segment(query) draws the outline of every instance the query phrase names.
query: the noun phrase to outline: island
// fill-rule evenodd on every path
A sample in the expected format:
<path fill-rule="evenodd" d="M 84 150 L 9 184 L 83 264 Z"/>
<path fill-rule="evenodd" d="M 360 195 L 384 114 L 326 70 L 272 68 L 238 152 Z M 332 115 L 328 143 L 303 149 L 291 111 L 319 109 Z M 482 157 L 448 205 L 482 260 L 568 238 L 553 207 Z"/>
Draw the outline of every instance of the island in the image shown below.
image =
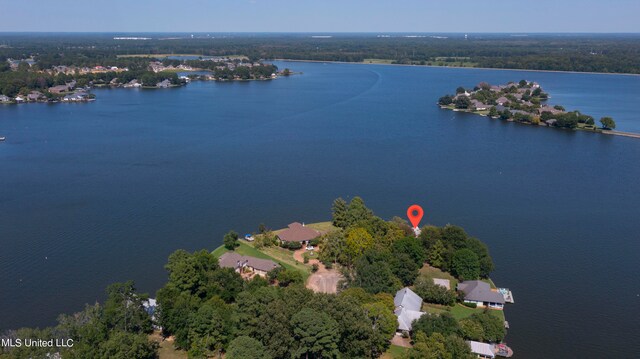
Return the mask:
<path fill-rule="evenodd" d="M 283 229 L 271 230 L 262 223 L 255 232 L 241 236 L 233 230 L 225 234 L 220 247 L 192 252 L 180 249 L 171 254 L 166 265 L 168 280 L 153 298 L 137 291 L 133 282 L 116 283 L 108 287 L 105 303 L 96 303 L 73 315 L 61 315 L 54 328 L 34 329 L 24 328 L 2 334 L 3 339 L 27 338 L 44 341 L 53 334 L 74 340 L 74 347 L 11 347 L 0 353 L 0 357 L 75 357 L 204 358 L 223 357 L 229 359 L 254 358 L 425 358 L 434 357 L 462 359 L 508 357 L 514 353 L 504 342 L 508 326 L 504 313 L 506 303 L 514 303 L 511 291 L 497 287 L 488 276 L 495 266 L 486 245 L 455 225 L 413 227 L 400 217 L 385 220 L 379 217 L 357 196 L 348 202 L 339 197 L 333 202 L 330 222 L 311 223 L 293 222 Z"/>
<path fill-rule="evenodd" d="M 603 127 L 597 127 L 594 118 L 579 111 L 568 111 L 561 105 L 550 106 L 546 104 L 549 96 L 538 83 L 525 80 L 517 82 L 512 82 L 502 85 L 492 85 L 486 82 L 481 82 L 471 90 L 458 86 L 455 95 L 445 95 L 438 100 L 438 105 L 443 109 L 466 112 L 503 120 L 525 124 L 549 127 L 590 131 L 595 132 L 616 134 L 633 135 L 626 133 L 622 133 L 611 131 L 617 127 L 612 117 L 601 117 L 600 122 Z"/>

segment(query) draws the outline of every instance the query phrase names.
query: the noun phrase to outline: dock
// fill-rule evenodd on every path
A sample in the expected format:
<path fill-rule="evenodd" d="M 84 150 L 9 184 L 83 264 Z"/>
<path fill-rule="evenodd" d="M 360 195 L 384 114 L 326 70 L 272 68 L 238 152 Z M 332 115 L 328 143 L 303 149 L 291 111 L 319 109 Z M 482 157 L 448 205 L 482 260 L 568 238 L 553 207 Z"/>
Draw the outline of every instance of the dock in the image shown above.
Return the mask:
<path fill-rule="evenodd" d="M 512 292 L 507 288 L 498 288 L 498 292 L 500 292 L 503 296 L 505 300 L 505 302 L 510 303 L 515 303 L 514 301 Z"/>
<path fill-rule="evenodd" d="M 626 132 L 611 130 L 602 130 L 601 132 L 604 134 L 614 135 L 626 137 L 635 138 L 640 138 L 640 133 Z"/>

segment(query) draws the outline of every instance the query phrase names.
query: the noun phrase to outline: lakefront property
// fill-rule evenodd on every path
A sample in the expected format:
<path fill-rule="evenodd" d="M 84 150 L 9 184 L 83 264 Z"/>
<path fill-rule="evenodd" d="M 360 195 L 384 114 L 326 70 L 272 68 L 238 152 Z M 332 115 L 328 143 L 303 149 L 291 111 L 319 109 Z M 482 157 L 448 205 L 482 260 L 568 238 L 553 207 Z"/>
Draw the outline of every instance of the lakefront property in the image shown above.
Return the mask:
<path fill-rule="evenodd" d="M 579 111 L 568 111 L 561 105 L 550 106 L 546 103 L 550 97 L 537 82 L 532 82 L 525 80 L 517 82 L 511 82 L 501 85 L 492 85 L 486 82 L 481 82 L 471 90 L 459 86 L 454 95 L 445 95 L 438 100 L 438 105 L 443 109 L 472 113 L 506 121 L 539 126 L 600 132 L 611 134 L 620 134 L 614 131 L 617 123 L 610 117 L 602 117 L 600 121 L 601 127 L 597 127 L 594 118 Z M 632 134 L 619 133 L 633 138 Z"/>

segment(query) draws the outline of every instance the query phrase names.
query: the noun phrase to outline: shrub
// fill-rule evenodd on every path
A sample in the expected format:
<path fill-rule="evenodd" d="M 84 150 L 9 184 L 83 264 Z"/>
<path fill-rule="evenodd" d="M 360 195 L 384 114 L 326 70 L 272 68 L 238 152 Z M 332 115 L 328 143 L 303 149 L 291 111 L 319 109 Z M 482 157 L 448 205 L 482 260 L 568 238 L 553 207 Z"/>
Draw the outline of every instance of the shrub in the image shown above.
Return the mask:
<path fill-rule="evenodd" d="M 329 261 L 327 262 L 324 263 L 324 264 L 327 270 L 328 269 L 333 269 L 333 262 Z"/>
<path fill-rule="evenodd" d="M 308 264 L 309 262 L 309 256 L 306 252 L 303 256 L 303 262 L 304 264 Z"/>
<path fill-rule="evenodd" d="M 470 308 L 477 308 L 477 303 L 462 302 L 463 305 Z"/>
<path fill-rule="evenodd" d="M 319 265 L 316 263 L 315 262 L 312 266 L 312 269 L 311 269 L 313 273 L 317 272 L 319 268 Z"/>

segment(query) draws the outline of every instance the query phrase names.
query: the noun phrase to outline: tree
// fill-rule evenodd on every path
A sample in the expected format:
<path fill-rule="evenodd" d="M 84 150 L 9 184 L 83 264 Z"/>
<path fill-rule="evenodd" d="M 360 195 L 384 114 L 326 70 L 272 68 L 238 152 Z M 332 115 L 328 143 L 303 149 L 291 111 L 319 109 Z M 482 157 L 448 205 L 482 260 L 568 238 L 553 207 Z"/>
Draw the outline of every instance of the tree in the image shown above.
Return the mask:
<path fill-rule="evenodd" d="M 444 95 L 446 96 L 440 97 L 438 101 L 439 105 L 446 106 L 451 104 L 452 102 L 453 104 L 453 97 L 449 95 Z"/>
<path fill-rule="evenodd" d="M 461 95 L 456 98 L 454 102 L 456 108 L 459 109 L 467 109 L 471 107 L 471 101 L 467 96 Z"/>
<path fill-rule="evenodd" d="M 332 207 L 332 211 L 333 225 L 339 228 L 345 229 L 348 224 L 348 206 L 345 200 L 340 197 L 334 200 Z"/>
<path fill-rule="evenodd" d="M 370 262 L 364 258 L 362 258 L 356 263 L 355 270 L 355 277 L 349 281 L 350 286 L 360 287 L 369 293 L 375 294 L 381 292 L 394 293 L 403 286 L 400 281 L 393 273 L 388 263 L 383 261 Z"/>
<path fill-rule="evenodd" d="M 238 234 L 234 231 L 229 231 L 228 233 L 224 235 L 223 241 L 225 248 L 229 250 L 233 250 L 240 245 L 238 242 L 238 238 L 239 238 Z"/>
<path fill-rule="evenodd" d="M 337 344 L 339 337 L 338 323 L 325 313 L 308 308 L 304 308 L 294 315 L 291 319 L 291 326 L 293 330 L 294 346 L 292 353 L 293 357 L 298 358 L 304 356 L 308 357 L 327 358 L 336 358 L 340 355 Z"/>
<path fill-rule="evenodd" d="M 393 242 L 392 251 L 396 256 L 402 253 L 407 254 L 416 265 L 416 266 L 421 267 L 426 259 L 426 254 L 424 249 L 419 240 L 411 237 L 404 237 L 404 238 L 397 240 Z"/>
<path fill-rule="evenodd" d="M 412 285 L 414 281 L 418 274 L 419 266 L 415 264 L 414 260 L 406 253 L 399 253 L 391 258 L 390 265 L 393 272 L 395 276 L 399 278 L 404 286 Z"/>
<path fill-rule="evenodd" d="M 436 240 L 435 244 L 428 250 L 427 255 L 427 260 L 430 265 L 437 268 L 442 268 L 445 262 L 446 249 L 441 240 Z"/>
<path fill-rule="evenodd" d="M 499 113 L 496 107 L 494 106 L 492 106 L 489 111 L 489 114 L 487 114 L 491 117 L 495 117 L 499 116 Z"/>
<path fill-rule="evenodd" d="M 606 129 L 615 129 L 616 125 L 615 121 L 610 117 L 602 117 L 600 120 L 601 123 L 603 128 Z"/>
<path fill-rule="evenodd" d="M 129 281 L 124 283 L 115 283 L 107 287 L 107 299 L 104 306 L 104 320 L 108 327 L 131 333 L 148 333 L 152 330 L 150 317 L 142 305 L 142 301 L 147 299 L 147 296 L 141 296 L 136 293 L 133 281 Z"/>
<path fill-rule="evenodd" d="M 158 344 L 155 342 L 150 342 L 146 334 L 136 334 L 119 331 L 115 331 L 110 336 L 108 340 L 99 345 L 100 358 L 108 359 L 127 359 L 131 358 L 148 359 L 153 359 L 157 358 L 157 350 Z"/>
<path fill-rule="evenodd" d="M 411 325 L 415 339 L 417 334 L 421 332 L 427 335 L 430 335 L 434 333 L 439 333 L 443 335 L 458 334 L 459 330 L 458 322 L 456 320 L 452 315 L 447 312 L 443 312 L 445 313 L 437 314 L 423 315 Z"/>
<path fill-rule="evenodd" d="M 446 305 L 454 305 L 457 297 L 455 292 L 433 282 L 432 278 L 420 276 L 416 282 L 414 289 L 415 293 L 422 297 L 425 302 Z"/>
<path fill-rule="evenodd" d="M 478 257 L 472 250 L 464 248 L 466 249 L 460 249 L 454 252 L 452 259 L 452 273 L 457 277 L 462 280 L 474 280 L 478 278 L 480 274 L 480 265 Z"/>
<path fill-rule="evenodd" d="M 459 321 L 460 329 L 462 335 L 465 339 L 477 341 L 484 341 L 484 330 L 482 325 L 477 321 L 470 318 L 465 318 Z"/>
<path fill-rule="evenodd" d="M 229 347 L 224 358 L 231 359 L 271 359 L 272 357 L 267 353 L 264 345 L 259 341 L 247 336 L 239 336 L 230 342 Z"/>
<path fill-rule="evenodd" d="M 378 357 L 384 353 L 389 346 L 390 339 L 392 339 L 398 325 L 396 317 L 391 309 L 387 307 L 385 303 L 381 302 L 366 303 L 362 306 L 371 322 L 371 326 L 373 333 L 371 340 L 371 351 L 374 357 Z"/>
<path fill-rule="evenodd" d="M 231 332 L 230 321 L 229 317 L 231 309 L 223 303 L 221 299 L 213 300 L 202 305 L 196 312 L 191 314 L 190 319 L 189 336 L 190 348 L 189 353 L 203 353 L 206 355 L 219 353 L 229 341 Z"/>
<path fill-rule="evenodd" d="M 346 239 L 345 241 L 346 245 L 347 255 L 352 261 L 360 257 L 364 252 L 366 250 L 372 247 L 374 243 L 373 237 L 363 228 L 357 227 L 359 228 L 352 228 L 347 231 Z"/>
<path fill-rule="evenodd" d="M 464 87 L 461 86 L 456 89 L 456 94 L 464 94 L 466 91 Z"/>
<path fill-rule="evenodd" d="M 372 211 L 368 208 L 366 206 L 364 202 L 360 197 L 356 196 L 350 201 L 347 212 L 347 226 L 349 227 L 357 225 L 362 225 L 372 220 L 374 216 Z"/>
<path fill-rule="evenodd" d="M 481 313 L 476 313 L 471 316 L 470 319 L 478 323 L 482 326 L 483 330 L 483 340 L 493 342 L 499 342 L 503 340 L 506 334 L 503 321 L 496 316 L 492 315 L 489 311 L 489 308 Z"/>
<path fill-rule="evenodd" d="M 454 359 L 445 346 L 445 337 L 439 333 L 435 333 L 429 336 L 423 333 L 418 333 L 416 336 L 414 348 L 409 351 L 408 356 L 409 359 L 420 359 L 424 358 L 435 359 Z"/>

